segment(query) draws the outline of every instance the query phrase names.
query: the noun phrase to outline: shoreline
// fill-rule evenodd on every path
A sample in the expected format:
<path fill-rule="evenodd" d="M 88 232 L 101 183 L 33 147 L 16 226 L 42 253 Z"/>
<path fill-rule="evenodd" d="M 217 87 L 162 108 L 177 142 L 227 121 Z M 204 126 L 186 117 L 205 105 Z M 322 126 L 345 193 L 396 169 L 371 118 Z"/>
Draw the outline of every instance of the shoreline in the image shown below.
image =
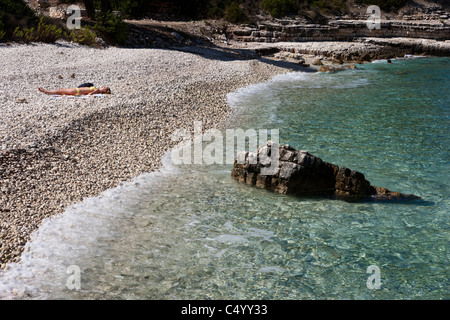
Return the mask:
<path fill-rule="evenodd" d="M 110 48 L 102 50 L 62 43 L 54 45 L 12 46 L 0 49 L 5 73 L 1 76 L 0 97 L 2 112 L 5 116 L 0 128 L 0 213 L 2 217 L 0 227 L 0 269 L 5 269 L 10 262 L 18 262 L 30 235 L 40 226 L 43 219 L 64 212 L 67 207 L 116 186 L 120 183 L 160 168 L 162 155 L 179 142 L 171 141 L 170 136 L 175 129 L 184 128 L 192 131 L 193 121 L 202 121 L 204 131 L 219 126 L 232 112 L 226 101 L 226 94 L 245 86 L 266 81 L 277 74 L 303 69 L 296 65 L 273 65 L 253 59 L 239 59 L 218 48 L 187 47 L 188 52 L 177 49 L 132 49 Z M 54 98 L 38 92 L 37 88 L 72 87 L 88 81 L 98 85 L 110 85 L 113 94 L 105 97 L 73 98 Z M 19 61 L 6 66 L 17 53 L 24 55 L 26 68 L 19 69 Z M 80 62 L 80 67 L 70 61 L 75 55 Z M 56 57 L 56 66 L 52 65 L 52 59 L 44 59 L 49 56 Z M 38 63 L 34 69 L 32 62 Z"/>
<path fill-rule="evenodd" d="M 44 44 L 0 46 L 3 73 L 0 77 L 0 108 L 4 116 L 0 129 L 0 213 L 2 217 L 0 227 L 0 269 L 6 269 L 9 262 L 18 262 L 30 235 L 40 226 L 43 219 L 64 212 L 67 207 L 145 173 L 158 170 L 161 165 L 161 157 L 179 142 L 171 141 L 170 136 L 175 129 L 184 128 L 192 131 L 193 121 L 202 121 L 204 131 L 216 128 L 228 120 L 233 111 L 225 100 L 227 94 L 245 86 L 268 81 L 275 75 L 295 71 L 317 71 L 317 67 L 307 67 L 294 59 L 274 59 L 264 56 L 258 57 L 253 48 L 246 48 L 242 45 L 204 47 L 190 46 L 161 49 L 140 49 L 118 48 L 95 49 L 61 42 L 53 45 Z M 88 81 L 100 86 L 110 86 L 113 94 L 105 97 L 73 98 L 55 99 L 38 92 L 37 88 L 73 87 Z M 308 64 L 321 55 L 310 53 L 306 60 Z M 20 62 L 13 59 L 19 54 L 23 56 Z"/>

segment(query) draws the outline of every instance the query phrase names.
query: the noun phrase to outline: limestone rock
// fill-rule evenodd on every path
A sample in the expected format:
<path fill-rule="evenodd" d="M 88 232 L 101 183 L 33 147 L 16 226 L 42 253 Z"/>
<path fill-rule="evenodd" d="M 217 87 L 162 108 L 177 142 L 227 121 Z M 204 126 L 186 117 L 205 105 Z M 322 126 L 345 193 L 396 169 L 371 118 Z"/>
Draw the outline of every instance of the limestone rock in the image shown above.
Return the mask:
<path fill-rule="evenodd" d="M 233 179 L 243 183 L 267 189 L 283 194 L 290 194 L 298 196 L 307 195 L 315 195 L 332 196 L 340 199 L 403 200 L 414 200 L 420 198 L 413 195 L 406 195 L 383 188 L 372 186 L 362 173 L 327 162 L 303 150 L 296 150 L 290 146 L 275 144 L 269 141 L 266 145 L 259 148 L 256 153 L 248 152 L 239 152 L 234 162 L 234 166 L 231 172 Z"/>
<path fill-rule="evenodd" d="M 65 19 L 67 15 L 66 10 L 62 8 L 58 7 L 50 7 L 49 10 L 49 15 L 51 18 L 60 19 Z"/>
<path fill-rule="evenodd" d="M 344 70 L 352 69 L 356 69 L 356 68 L 355 64 L 349 64 L 340 66 L 328 65 L 321 65 L 318 71 L 321 72 L 334 72 Z"/>
<path fill-rule="evenodd" d="M 321 60 L 319 59 L 315 59 L 313 63 L 313 65 L 320 66 L 324 65 L 323 64 Z"/>
<path fill-rule="evenodd" d="M 370 182 L 366 180 L 364 175 L 359 172 L 351 170 L 343 166 L 336 175 L 336 182 L 335 187 L 337 192 L 344 195 L 369 195 L 377 193 L 370 184 Z"/>

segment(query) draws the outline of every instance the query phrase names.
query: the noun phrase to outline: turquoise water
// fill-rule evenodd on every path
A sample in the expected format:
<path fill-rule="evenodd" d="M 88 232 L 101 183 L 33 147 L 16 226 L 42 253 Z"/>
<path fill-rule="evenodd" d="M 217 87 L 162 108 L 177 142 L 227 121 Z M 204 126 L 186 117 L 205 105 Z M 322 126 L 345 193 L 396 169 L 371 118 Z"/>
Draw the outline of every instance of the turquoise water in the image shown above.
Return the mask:
<path fill-rule="evenodd" d="M 164 161 L 167 165 L 161 172 L 144 175 L 133 181 L 70 208 L 62 216 L 47 220 L 36 234 L 21 262 L 0 277 L 0 296 L 9 298 L 120 299 L 449 299 L 449 169 L 450 59 L 446 58 L 396 59 L 392 65 L 383 62 L 361 65 L 356 69 L 331 74 L 319 73 L 293 73 L 276 77 L 270 82 L 244 88 L 229 95 L 229 102 L 237 111 L 227 128 L 280 129 L 280 143 L 306 150 L 329 162 L 363 172 L 371 184 L 422 197 L 422 201 L 399 203 L 349 202 L 320 198 L 286 196 L 240 184 L 230 178 L 231 165 L 197 165 L 171 166 L 168 154 Z M 67 288 L 67 266 L 80 267 L 80 291 Z M 372 265 L 379 267 L 380 289 L 369 289 L 367 268 Z"/>

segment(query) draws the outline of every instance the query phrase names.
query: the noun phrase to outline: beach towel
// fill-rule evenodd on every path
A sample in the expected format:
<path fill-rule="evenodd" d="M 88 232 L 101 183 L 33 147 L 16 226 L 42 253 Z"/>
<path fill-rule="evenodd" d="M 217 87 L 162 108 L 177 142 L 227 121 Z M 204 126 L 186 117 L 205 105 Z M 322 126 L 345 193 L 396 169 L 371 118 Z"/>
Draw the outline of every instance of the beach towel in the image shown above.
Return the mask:
<path fill-rule="evenodd" d="M 51 94 L 50 99 L 55 100 L 57 100 L 65 98 L 71 98 L 84 99 L 94 97 L 105 97 L 108 95 L 102 94 L 95 94 L 91 95 L 77 95 L 79 96 L 71 95 L 52 95 Z"/>

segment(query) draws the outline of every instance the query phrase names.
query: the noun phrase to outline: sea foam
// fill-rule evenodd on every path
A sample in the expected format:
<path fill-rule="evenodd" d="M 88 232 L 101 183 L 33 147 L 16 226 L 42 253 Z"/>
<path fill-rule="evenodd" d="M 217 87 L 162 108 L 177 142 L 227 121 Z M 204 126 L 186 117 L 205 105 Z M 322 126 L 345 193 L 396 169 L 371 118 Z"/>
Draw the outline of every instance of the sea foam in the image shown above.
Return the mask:
<path fill-rule="evenodd" d="M 61 214 L 44 219 L 39 228 L 32 233 L 31 239 L 26 245 L 19 262 L 9 264 L 6 270 L 0 270 L 0 299 L 44 299 L 51 298 L 50 293 L 67 291 L 66 283 L 69 276 L 66 269 L 73 265 L 83 265 L 84 258 L 92 255 L 101 256 L 106 248 L 99 244 L 99 239 L 115 239 L 114 226 L 120 225 L 122 220 L 130 218 L 133 212 L 123 209 L 135 206 L 141 199 L 140 193 L 151 188 L 157 189 L 159 181 L 169 175 L 177 174 L 178 168 L 172 164 L 169 151 L 162 158 L 162 167 L 159 171 L 143 174 L 128 182 L 122 182 L 117 187 L 109 189 L 95 197 L 86 198 L 81 202 L 70 206 Z"/>

